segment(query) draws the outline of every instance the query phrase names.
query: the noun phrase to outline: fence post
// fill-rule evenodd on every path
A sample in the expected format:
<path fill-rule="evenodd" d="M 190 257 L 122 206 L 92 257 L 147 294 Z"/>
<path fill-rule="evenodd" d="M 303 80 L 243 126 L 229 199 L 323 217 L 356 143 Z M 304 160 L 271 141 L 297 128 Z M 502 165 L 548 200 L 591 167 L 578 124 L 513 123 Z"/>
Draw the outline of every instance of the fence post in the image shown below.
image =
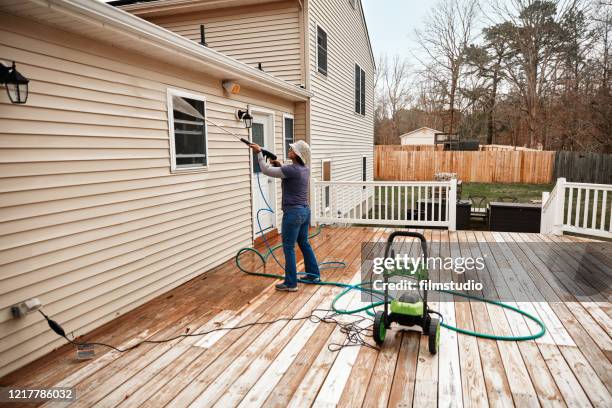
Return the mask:
<path fill-rule="evenodd" d="M 316 186 L 315 186 L 317 181 L 315 177 L 310 180 L 310 198 L 311 212 L 310 225 L 314 227 L 317 223 L 316 220 L 318 217 L 318 213 L 316 195 Z"/>
<path fill-rule="evenodd" d="M 556 185 L 556 191 L 555 202 L 551 203 L 551 205 L 554 205 L 553 224 L 552 233 L 555 235 L 563 235 L 563 223 L 565 203 L 565 190 L 566 178 L 558 178 Z"/>
<path fill-rule="evenodd" d="M 451 178 L 450 182 L 450 186 L 449 193 L 447 198 L 447 202 L 449 218 L 449 222 L 448 231 L 456 231 L 456 216 L 457 194 L 457 178 Z"/>

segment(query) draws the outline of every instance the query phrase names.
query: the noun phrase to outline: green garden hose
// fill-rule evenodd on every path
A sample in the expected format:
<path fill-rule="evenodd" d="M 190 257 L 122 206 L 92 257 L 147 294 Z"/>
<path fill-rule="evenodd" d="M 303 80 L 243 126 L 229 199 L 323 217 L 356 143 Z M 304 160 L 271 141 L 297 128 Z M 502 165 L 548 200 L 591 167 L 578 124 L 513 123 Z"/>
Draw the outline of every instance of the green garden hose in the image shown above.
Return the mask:
<path fill-rule="evenodd" d="M 522 315 L 537 324 L 540 329 L 538 333 L 532 335 L 518 336 L 509 336 L 497 335 L 469 330 L 450 325 L 442 321 L 441 326 L 459 333 L 480 338 L 505 341 L 520 341 L 533 340 L 541 337 L 546 333 L 546 328 L 543 322 L 538 318 L 516 307 L 502 302 L 449 290 L 435 290 L 435 291 L 495 305 L 513 311 Z M 368 305 L 353 309 L 342 309 L 337 307 L 337 303 L 345 296 L 354 290 L 362 291 L 376 295 L 382 295 L 382 292 L 364 287 L 372 284 L 372 282 L 364 282 L 356 284 L 349 284 L 332 281 L 322 281 L 315 283 L 321 285 L 329 285 L 343 288 L 342 292 L 334 297 L 331 306 L 335 313 L 348 315 L 365 311 L 371 316 L 375 315 L 373 311 L 376 307 L 383 305 L 383 301 L 379 301 L 373 302 Z M 235 258 L 236 265 L 243 272 L 252 275 L 267 277 L 272 278 L 283 279 L 284 275 L 251 271 L 242 266 L 240 260 L 241 255 L 247 252 L 254 252 L 260 259 L 264 265 L 268 258 L 276 250 L 282 247 L 282 243 L 274 246 L 266 246 L 267 251 L 263 254 L 255 248 L 249 247 L 240 249 Z M 311 238 L 315 237 L 321 233 L 321 225 L 308 237 Z M 340 262 L 324 262 L 321 269 L 325 269 L 324 265 L 329 264 L 343 264 Z"/>
<path fill-rule="evenodd" d="M 448 290 L 433 290 L 441 293 L 445 293 L 473 300 L 487 303 L 511 310 L 524 316 L 535 323 L 540 327 L 540 331 L 536 334 L 524 336 L 504 336 L 478 332 L 449 325 L 445 323 L 442 314 L 441 326 L 459 333 L 480 338 L 505 341 L 521 341 L 532 340 L 542 337 L 546 331 L 544 323 L 536 317 L 514 306 L 502 302 Z M 252 275 L 272 278 L 283 279 L 284 275 L 250 271 L 243 267 L 240 262 L 240 256 L 246 252 L 254 252 L 260 259 L 264 265 L 270 255 L 283 270 L 286 269 L 275 256 L 274 251 L 282 247 L 282 243 L 270 246 L 263 232 L 260 221 L 260 212 L 267 212 L 274 213 L 263 192 L 259 178 L 259 173 L 256 173 L 260 193 L 267 207 L 258 210 L 256 214 L 257 223 L 267 250 L 265 254 L 251 247 L 246 247 L 239 250 L 235 257 L 236 266 L 243 272 Z M 349 310 L 336 308 L 336 305 L 341 298 L 353 290 L 357 290 L 375 295 L 383 295 L 380 291 L 363 287 L 372 284 L 372 282 L 364 282 L 352 285 L 339 282 L 329 281 L 308 282 L 303 280 L 298 280 L 304 283 L 335 286 L 343 288 L 342 292 L 335 297 L 332 302 L 332 310 L 337 313 L 346 315 L 358 313 L 364 311 L 371 316 L 375 316 L 374 309 L 385 303 L 381 301 L 373 302 L 368 305 Z M 320 263 L 320 269 L 336 268 L 346 266 L 345 262 L 332 261 Z M 309 239 L 315 237 L 321 233 L 321 225 L 310 235 Z M 308 275 L 302 272 L 297 275 Z"/>

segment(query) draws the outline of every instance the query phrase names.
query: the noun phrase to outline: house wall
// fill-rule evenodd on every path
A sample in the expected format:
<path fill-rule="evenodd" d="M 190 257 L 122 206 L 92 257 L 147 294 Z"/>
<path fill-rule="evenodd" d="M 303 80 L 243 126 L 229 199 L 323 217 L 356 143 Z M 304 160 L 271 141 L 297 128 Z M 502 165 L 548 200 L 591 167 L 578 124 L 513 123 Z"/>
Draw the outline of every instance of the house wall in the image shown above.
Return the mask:
<path fill-rule="evenodd" d="M 373 84 L 374 68 L 369 49 L 367 34 L 363 23 L 359 3 L 354 10 L 349 1 L 324 1 L 307 1 L 308 19 L 309 89 L 314 92 L 309 108 L 310 124 L 309 133 L 312 146 L 312 172 L 314 177 L 321 179 L 322 159 L 332 159 L 332 180 L 362 180 L 362 155 L 367 156 L 367 179 L 373 180 Z M 363 116 L 354 112 L 354 68 L 355 62 L 366 71 L 366 114 Z M 321 25 L 328 35 L 328 75 L 324 76 L 317 71 L 317 25 Z"/>
<path fill-rule="evenodd" d="M 293 103 L 243 88 L 240 96 L 224 97 L 220 80 L 163 63 L 26 20 L 0 13 L 0 53 L 4 60 L 15 60 L 20 72 L 30 79 L 30 95 L 26 105 L 10 105 L 6 93 L 0 91 L 0 377 L 66 343 L 51 331 L 38 313 L 16 320 L 11 318 L 10 305 L 38 296 L 46 313 L 62 324 L 66 331 L 79 336 L 231 258 L 241 247 L 252 244 L 250 166 L 246 146 L 212 126 L 208 126 L 210 170 L 171 174 L 166 99 L 167 88 L 178 88 L 207 96 L 207 116 L 246 137 L 248 131 L 232 117 L 235 109 L 249 103 L 275 111 L 276 149 L 282 152 L 282 113 L 293 113 Z"/>
<path fill-rule="evenodd" d="M 400 136 L 402 145 L 434 145 L 434 132 L 427 130 L 419 130 L 415 132 L 408 135 L 404 135 Z"/>
<path fill-rule="evenodd" d="M 150 21 L 195 41 L 200 42 L 200 25 L 204 24 L 206 28 L 206 43 L 213 49 L 255 67 L 261 62 L 264 70 L 284 80 L 297 85 L 303 84 L 303 43 L 301 39 L 300 24 L 302 16 L 296 0 L 278 3 L 208 11 L 163 17 L 153 17 Z"/>

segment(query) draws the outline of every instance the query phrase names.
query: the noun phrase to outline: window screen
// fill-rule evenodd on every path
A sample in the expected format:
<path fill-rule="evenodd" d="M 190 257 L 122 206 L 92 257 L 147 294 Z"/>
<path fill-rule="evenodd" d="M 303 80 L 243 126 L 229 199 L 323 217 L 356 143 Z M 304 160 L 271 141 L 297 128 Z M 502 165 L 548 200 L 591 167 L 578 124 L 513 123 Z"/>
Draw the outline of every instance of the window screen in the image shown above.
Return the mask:
<path fill-rule="evenodd" d="M 355 96 L 354 100 L 355 104 L 355 112 L 365 116 L 365 72 L 359 65 L 355 64 L 355 76 L 354 74 L 355 81 L 354 85 L 355 91 Z"/>
<path fill-rule="evenodd" d="M 293 143 L 294 143 L 294 119 L 290 117 L 285 117 L 284 120 L 284 144 L 285 148 L 284 151 L 286 156 L 288 155 L 289 149 L 289 145 Z"/>
<path fill-rule="evenodd" d="M 327 75 L 328 70 L 327 57 L 328 54 L 327 49 L 327 34 L 321 27 L 317 27 L 317 60 L 318 72 L 323 73 L 321 74 Z"/>
<path fill-rule="evenodd" d="M 208 164 L 206 153 L 207 149 L 207 142 L 206 127 L 204 122 L 205 112 L 205 102 L 201 100 L 173 95 L 173 111 L 172 109 L 174 132 L 174 155 L 173 159 L 176 168 L 204 167 Z"/>

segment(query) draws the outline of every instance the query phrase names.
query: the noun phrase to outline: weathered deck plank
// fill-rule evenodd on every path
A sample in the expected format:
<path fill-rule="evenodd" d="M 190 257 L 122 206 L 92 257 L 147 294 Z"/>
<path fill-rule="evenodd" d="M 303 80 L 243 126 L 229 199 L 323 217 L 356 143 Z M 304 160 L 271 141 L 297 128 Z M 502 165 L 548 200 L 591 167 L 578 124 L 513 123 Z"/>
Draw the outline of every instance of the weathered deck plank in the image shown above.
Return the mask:
<path fill-rule="evenodd" d="M 352 346 L 335 353 L 326 346 L 343 341 L 346 335 L 334 326 L 304 320 L 261 325 L 234 331 L 217 332 L 201 337 L 189 337 L 158 345 L 146 344 L 125 354 L 104 350 L 92 361 L 74 364 L 72 347 L 66 346 L 0 380 L 0 385 L 31 386 L 76 386 L 79 400 L 72 406 L 118 407 L 203 406 L 340 406 L 344 407 L 503 406 L 612 406 L 612 307 L 609 293 L 593 291 L 581 298 L 570 295 L 567 289 L 585 289 L 603 283 L 592 280 L 599 267 L 608 273 L 610 259 L 601 246 L 594 249 L 593 258 L 584 261 L 585 276 L 572 281 L 562 270 L 578 266 L 572 254 L 563 252 L 564 244 L 583 240 L 571 237 L 553 237 L 530 234 L 426 230 L 432 255 L 486 257 L 485 270 L 463 274 L 458 280 L 477 279 L 486 283 L 484 292 L 475 295 L 496 296 L 541 318 L 549 328 L 546 336 L 536 341 L 512 342 L 478 339 L 442 329 L 440 350 L 436 356 L 429 355 L 426 336 L 394 326 L 381 350 Z M 299 293 L 276 293 L 272 287 L 276 281 L 240 274 L 231 260 L 212 271 L 185 284 L 85 336 L 87 340 L 108 342 L 124 348 L 143 339 L 160 339 L 190 331 L 305 315 L 318 306 L 326 309 L 339 288 L 302 285 Z M 442 312 L 448 324 L 501 335 L 530 334 L 538 327 L 515 312 L 473 301 L 453 301 L 453 295 L 430 293 L 430 307 Z M 343 228 L 326 228 L 312 243 L 320 261 L 345 260 L 349 266 L 344 270 L 323 272 L 324 277 L 334 280 L 358 282 L 361 263 L 361 242 L 385 240 L 391 229 Z M 402 239 L 402 250 L 416 256 L 419 246 L 413 239 Z M 434 269 L 429 273 L 445 282 L 456 276 L 447 271 Z M 353 306 L 362 303 L 357 291 L 344 300 Z M 271 263 L 266 266 L 266 272 L 281 273 L 281 268 Z M 245 259 L 245 264 L 256 268 L 256 259 Z"/>

